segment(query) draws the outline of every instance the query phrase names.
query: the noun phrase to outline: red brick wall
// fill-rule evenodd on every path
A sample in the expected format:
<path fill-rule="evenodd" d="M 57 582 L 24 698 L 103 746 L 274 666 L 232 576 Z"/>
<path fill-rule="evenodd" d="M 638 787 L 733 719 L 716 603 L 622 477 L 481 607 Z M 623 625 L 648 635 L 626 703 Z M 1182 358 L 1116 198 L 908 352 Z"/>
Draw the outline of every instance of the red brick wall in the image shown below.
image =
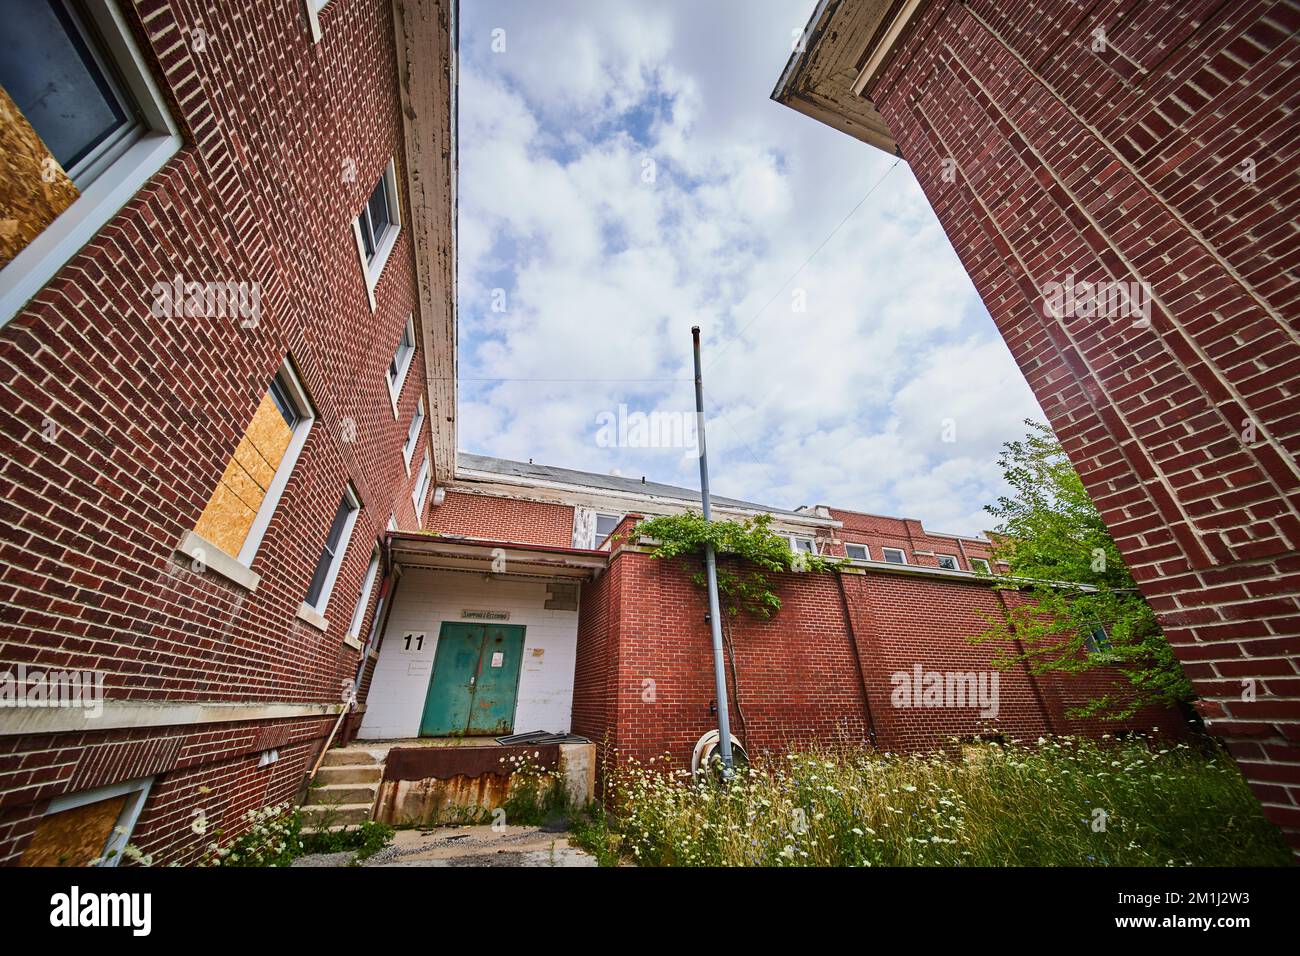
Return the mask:
<path fill-rule="evenodd" d="M 214 839 L 213 830 L 238 831 L 244 811 L 294 798 L 333 721 L 325 717 L 296 720 L 229 723 L 99 733 L 0 737 L 0 866 L 17 862 L 51 797 L 154 775 L 155 781 L 130 842 L 161 862 L 192 863 Z M 257 765 L 260 753 L 273 747 L 279 750 L 279 761 L 261 769 Z M 206 835 L 194 832 L 195 809 L 212 825 Z"/>
<path fill-rule="evenodd" d="M 992 561 L 989 545 L 973 539 L 927 532 L 920 521 L 868 514 L 829 508 L 831 517 L 843 523 L 843 527 L 835 531 L 835 538 L 828 540 L 824 553 L 840 556 L 845 555 L 844 543 L 856 543 L 868 545 L 871 560 L 883 560 L 881 548 L 886 547 L 901 549 L 906 553 L 908 564 L 938 568 L 937 554 L 950 555 L 957 558 L 959 570 L 973 571 L 968 558 L 975 557 Z"/>
<path fill-rule="evenodd" d="M 1022 370 L 1151 601 L 1199 693 L 1212 729 L 1224 735 L 1270 817 L 1300 846 L 1300 515 L 1300 353 L 1296 323 L 1300 245 L 1295 242 L 1300 144 L 1300 9 L 1284 2 L 1100 3 L 935 0 L 908 31 L 900 48 L 865 92 L 880 110 Z M 1147 281 L 1154 294 L 1150 328 L 1135 327 L 1128 319 L 1063 321 L 1045 316 L 1041 288 L 1072 273 L 1083 280 Z M 1097 28 L 1109 38 L 1104 53 L 1091 50 Z M 1243 681 L 1252 681 L 1257 700 L 1244 700 Z M 1243 161 L 1254 162 L 1253 182 L 1241 176 Z"/>
<path fill-rule="evenodd" d="M 425 527 L 435 533 L 460 535 L 488 540 L 571 547 L 573 538 L 573 506 L 473 494 L 449 492 L 442 505 L 430 510 Z"/>
<path fill-rule="evenodd" d="M 411 483 L 399 453 L 423 386 L 423 357 L 417 353 L 393 418 L 384 373 L 416 297 L 410 231 L 403 229 L 376 289 L 377 309 L 369 309 L 351 224 L 390 157 L 403 155 L 396 58 L 389 0 L 347 0 L 322 11 L 323 42 L 312 46 L 299 3 L 223 0 L 210 4 L 141 0 L 125 5 L 186 136 L 185 146 L 0 334 L 0 597 L 5 625 L 0 670 L 18 663 L 104 670 L 109 699 L 338 701 L 341 681 L 354 675 L 358 653 L 342 644 L 373 545 L 393 512 L 403 527 L 414 527 Z M 173 549 L 193 527 L 285 353 L 291 353 L 318 414 L 316 421 L 252 566 L 262 581 L 252 594 L 214 573 L 196 573 Z M 152 285 L 179 275 L 189 281 L 258 281 L 263 311 L 256 329 L 225 319 L 151 317 Z M 351 480 L 363 504 L 328 610 L 330 629 L 324 634 L 295 617 L 345 484 Z M 207 32 L 206 50 L 197 51 L 189 41 L 198 27 Z"/>
<path fill-rule="evenodd" d="M 766 623 L 742 615 L 731 624 L 739 681 L 728 675 L 733 731 L 752 752 L 779 750 L 815 742 L 860 744 L 872 738 L 881 750 L 926 750 L 948 746 L 950 738 L 992 733 L 1029 742 L 1046 733 L 1102 734 L 1137 728 L 1177 737 L 1185 731 L 1180 717 L 1173 709 L 1149 708 L 1128 722 L 1068 719 L 1065 709 L 1118 686 L 1108 674 L 1032 677 L 1022 668 L 998 672 L 997 718 L 981 718 L 978 707 L 896 708 L 892 699 L 892 675 L 922 665 L 924 671 L 991 672 L 995 646 L 966 640 L 986 627 L 982 613 L 996 613 L 999 596 L 988 584 L 872 572 L 843 575 L 843 598 L 834 574 L 789 574 L 778 579 L 783 608 Z M 700 736 L 717 725 L 708 708 L 715 696 L 713 663 L 704 592 L 690 581 L 686 565 L 626 551 L 615 556 L 606 575 L 583 591 L 573 729 L 643 761 L 666 753 L 681 766 Z"/>

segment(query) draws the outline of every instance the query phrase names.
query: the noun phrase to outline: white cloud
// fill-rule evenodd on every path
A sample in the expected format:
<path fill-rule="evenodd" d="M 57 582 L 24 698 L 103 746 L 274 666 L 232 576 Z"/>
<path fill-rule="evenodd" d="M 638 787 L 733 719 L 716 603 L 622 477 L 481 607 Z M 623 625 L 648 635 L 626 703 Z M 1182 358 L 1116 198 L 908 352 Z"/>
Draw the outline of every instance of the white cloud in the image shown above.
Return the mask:
<path fill-rule="evenodd" d="M 906 165 L 900 163 L 828 242 L 830 232 L 895 161 L 766 99 L 811 4 L 794 19 L 785 0 L 688 5 L 550 3 L 541 5 L 482 1 L 462 8 L 460 297 L 461 353 L 460 444 L 466 450 L 690 484 L 697 480 L 696 462 L 676 449 L 608 449 L 596 443 L 597 415 L 620 406 L 677 411 L 692 408 L 689 326 L 703 326 L 713 484 L 718 493 L 788 506 L 811 502 L 919 518 L 937 529 L 972 533 L 987 526 L 979 509 L 1002 489 L 995 462 L 999 443 L 1018 436 L 1037 407 Z M 507 53 L 491 53 L 491 29 L 506 29 Z M 491 311 L 494 288 L 507 290 L 507 312 Z M 942 419 L 956 422 L 956 442 L 941 441 Z"/>

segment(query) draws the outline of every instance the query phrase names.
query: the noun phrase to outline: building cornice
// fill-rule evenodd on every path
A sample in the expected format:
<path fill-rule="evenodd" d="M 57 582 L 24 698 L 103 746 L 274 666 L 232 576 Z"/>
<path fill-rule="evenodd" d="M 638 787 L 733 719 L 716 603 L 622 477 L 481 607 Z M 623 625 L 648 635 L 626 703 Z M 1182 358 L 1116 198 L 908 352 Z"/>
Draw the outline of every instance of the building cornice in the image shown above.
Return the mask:
<path fill-rule="evenodd" d="M 899 152 L 892 130 L 863 91 L 885 63 L 907 27 L 924 7 L 927 0 L 821 0 L 809 21 L 772 94 L 774 100 L 895 156 Z"/>
<path fill-rule="evenodd" d="M 458 493 L 505 497 L 546 503 L 614 510 L 644 512 L 648 514 L 671 514 L 700 508 L 700 501 L 647 493 L 642 494 L 561 482 L 461 469 L 446 490 Z M 771 514 L 774 523 L 782 526 L 813 529 L 842 527 L 838 520 L 755 507 L 745 508 L 720 503 L 714 498 L 713 510 L 720 515 L 751 517 L 761 514 Z"/>
<path fill-rule="evenodd" d="M 428 436 L 431 443 L 435 482 L 442 485 L 454 475 L 456 464 L 457 287 L 456 268 L 457 165 L 456 125 L 458 69 L 457 0 L 393 0 L 393 20 L 398 62 L 405 150 L 403 167 L 409 199 L 417 285 L 417 309 L 425 367 Z"/>

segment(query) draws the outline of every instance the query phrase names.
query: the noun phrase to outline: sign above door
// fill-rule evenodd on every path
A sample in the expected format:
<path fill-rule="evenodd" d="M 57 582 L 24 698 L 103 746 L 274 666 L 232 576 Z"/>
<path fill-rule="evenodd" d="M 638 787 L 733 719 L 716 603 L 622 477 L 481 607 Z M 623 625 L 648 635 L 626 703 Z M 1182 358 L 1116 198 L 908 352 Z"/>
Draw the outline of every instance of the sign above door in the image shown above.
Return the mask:
<path fill-rule="evenodd" d="M 463 609 L 460 616 L 462 620 L 497 621 L 508 621 L 510 618 L 510 611 L 479 610 L 475 609 Z"/>

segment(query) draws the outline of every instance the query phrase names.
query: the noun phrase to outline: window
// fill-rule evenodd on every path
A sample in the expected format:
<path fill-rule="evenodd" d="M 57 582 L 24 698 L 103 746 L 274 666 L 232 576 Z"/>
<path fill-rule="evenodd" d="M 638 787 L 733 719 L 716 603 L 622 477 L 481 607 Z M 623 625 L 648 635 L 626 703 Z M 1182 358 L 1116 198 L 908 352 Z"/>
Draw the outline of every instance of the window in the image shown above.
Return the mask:
<path fill-rule="evenodd" d="M 319 614 L 324 613 L 345 554 L 352 530 L 360 509 L 360 502 L 349 486 L 344 492 L 331 524 L 327 537 L 313 574 L 304 603 L 305 607 Z"/>
<path fill-rule="evenodd" d="M 408 317 L 387 372 L 387 381 L 394 417 L 398 416 L 398 400 L 415 352 L 415 334 L 413 316 Z"/>
<path fill-rule="evenodd" d="M 420 436 L 420 432 L 425 418 L 425 412 L 423 398 L 421 398 L 418 403 L 416 411 L 411 421 L 403 448 L 403 456 L 408 475 L 412 458 Z"/>
<path fill-rule="evenodd" d="M 882 551 L 883 560 L 888 563 L 899 564 L 907 564 L 905 552 L 901 549 L 884 547 Z"/>
<path fill-rule="evenodd" d="M 377 544 L 373 550 L 366 572 L 363 584 L 353 616 L 348 628 L 347 637 L 353 639 L 348 643 L 353 643 L 359 650 L 361 643 L 361 628 L 369 601 L 378 572 L 380 563 L 380 549 Z"/>
<path fill-rule="evenodd" d="M 184 554 L 252 589 L 256 587 L 257 576 L 248 571 L 314 421 L 314 412 L 288 360 L 271 382 L 191 534 L 186 536 L 179 548 Z"/>
<path fill-rule="evenodd" d="M 421 527 L 423 523 L 423 509 L 430 482 L 430 461 L 427 453 L 422 462 L 412 494 L 412 500 L 418 523 Z"/>
<path fill-rule="evenodd" d="M 70 0 L 28 0 L 6 18 L 5 54 L 0 59 L 0 114 L 7 168 L 4 217 L 17 225 L 0 233 L 0 326 L 11 319 L 106 222 L 179 150 L 182 140 L 115 0 L 99 0 L 84 4 Z"/>
<path fill-rule="evenodd" d="M 390 517 L 387 524 L 387 530 L 391 532 L 396 532 L 400 529 L 395 515 L 390 514 Z"/>
<path fill-rule="evenodd" d="M 383 174 L 372 190 L 362 210 L 353 222 L 354 230 L 370 305 L 373 311 L 375 305 L 374 290 L 400 229 L 400 211 L 397 200 L 397 187 L 394 161 L 390 160 Z"/>
<path fill-rule="evenodd" d="M 1100 654 L 1109 651 L 1112 647 L 1112 643 L 1104 626 L 1098 624 L 1084 630 L 1084 642 L 1089 654 Z"/>
<path fill-rule="evenodd" d="M 847 557 L 852 560 L 870 560 L 868 546 L 861 544 L 846 543 L 845 548 Z"/>
<path fill-rule="evenodd" d="M 990 565 L 988 559 L 972 557 L 968 559 L 972 571 L 983 574 L 990 574 Z"/>
<path fill-rule="evenodd" d="M 958 559 L 955 556 L 940 554 L 936 556 L 939 568 L 951 571 L 959 571 Z"/>
<path fill-rule="evenodd" d="M 322 38 L 323 34 L 319 20 L 319 14 L 332 0 L 304 0 L 312 42 L 317 44 Z"/>
<path fill-rule="evenodd" d="M 595 528 L 593 548 L 599 548 L 622 520 L 623 514 L 597 513 L 595 517 Z"/>
<path fill-rule="evenodd" d="M 795 535 L 791 535 L 789 538 L 791 549 L 796 553 L 816 554 L 815 542 L 811 537 Z"/>
<path fill-rule="evenodd" d="M 21 859 L 23 866 L 85 866 L 100 859 L 99 866 L 117 866 L 150 789 L 152 777 L 61 796 L 51 801 Z"/>

